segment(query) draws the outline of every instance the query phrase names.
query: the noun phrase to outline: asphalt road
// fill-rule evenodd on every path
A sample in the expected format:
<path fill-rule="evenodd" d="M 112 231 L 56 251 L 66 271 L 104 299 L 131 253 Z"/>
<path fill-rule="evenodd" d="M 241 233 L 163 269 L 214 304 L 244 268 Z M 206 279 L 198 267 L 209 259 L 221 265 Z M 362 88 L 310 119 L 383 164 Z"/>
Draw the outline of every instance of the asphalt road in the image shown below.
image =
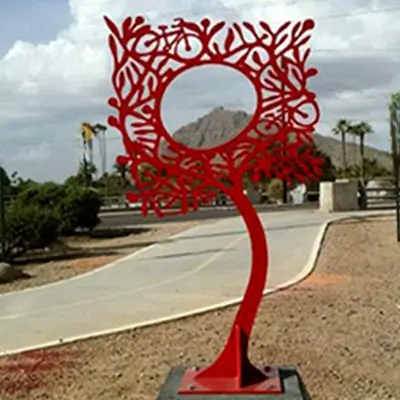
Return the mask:
<path fill-rule="evenodd" d="M 156 224 L 162 222 L 178 222 L 204 220 L 214 220 L 228 218 L 238 216 L 237 210 L 233 207 L 215 207 L 211 208 L 205 208 L 195 212 L 191 212 L 185 215 L 159 217 L 153 214 L 151 214 L 145 217 L 137 210 L 115 211 L 100 214 L 101 222 L 97 228 L 114 228 L 126 226 L 132 226 L 152 224 Z M 296 206 L 290 205 L 283 205 L 279 206 L 275 205 L 260 205 L 256 207 L 259 212 L 276 212 L 289 211 L 310 210 L 314 210 L 318 208 L 318 203 L 310 203 Z"/>

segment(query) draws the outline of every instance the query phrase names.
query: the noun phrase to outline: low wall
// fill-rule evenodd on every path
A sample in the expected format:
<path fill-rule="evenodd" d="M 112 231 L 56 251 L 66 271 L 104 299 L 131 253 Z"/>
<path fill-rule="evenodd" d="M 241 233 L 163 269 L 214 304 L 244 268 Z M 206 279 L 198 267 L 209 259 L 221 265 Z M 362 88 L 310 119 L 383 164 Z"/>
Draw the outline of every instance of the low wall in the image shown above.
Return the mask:
<path fill-rule="evenodd" d="M 358 199 L 358 182 L 351 180 L 338 180 L 334 182 L 320 182 L 320 194 L 319 207 L 321 211 L 329 212 L 350 211 L 359 210 Z"/>

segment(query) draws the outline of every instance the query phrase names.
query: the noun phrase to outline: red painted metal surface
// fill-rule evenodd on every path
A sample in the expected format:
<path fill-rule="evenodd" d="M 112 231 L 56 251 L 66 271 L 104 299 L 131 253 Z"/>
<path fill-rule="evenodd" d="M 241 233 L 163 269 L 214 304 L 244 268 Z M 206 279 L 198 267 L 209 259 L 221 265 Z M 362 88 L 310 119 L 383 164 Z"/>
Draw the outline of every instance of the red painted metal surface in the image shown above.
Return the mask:
<path fill-rule="evenodd" d="M 195 210 L 202 204 L 212 202 L 218 192 L 224 192 L 234 201 L 246 224 L 251 241 L 252 259 L 250 279 L 225 347 L 212 365 L 199 371 L 188 370 L 182 382 L 180 394 L 267 393 L 280 393 L 282 389 L 275 368 L 267 372 L 253 366 L 247 357 L 249 339 L 266 282 L 268 267 L 268 250 L 263 226 L 255 209 L 243 191 L 243 177 L 248 174 L 255 183 L 263 176 L 284 179 L 289 182 L 303 182 L 320 176 L 323 160 L 315 157 L 312 146 L 312 134 L 319 119 L 319 109 L 315 95 L 308 87 L 309 79 L 317 74 L 317 69 L 306 66 L 311 51 L 307 46 L 315 22 L 309 19 L 292 25 L 289 21 L 274 31 L 265 21 L 256 26 L 247 22 L 228 24 L 222 21 L 213 22 L 206 18 L 198 22 L 176 18 L 173 24 L 153 27 L 142 17 L 126 18 L 120 27 L 105 17 L 110 32 L 109 45 L 113 62 L 112 83 L 115 93 L 108 103 L 116 112 L 108 118 L 109 125 L 121 133 L 126 154 L 119 156 L 116 161 L 128 168 L 135 182 L 137 191 L 127 196 L 130 201 L 142 203 L 142 211 L 145 216 L 151 210 L 161 217 L 167 214 L 180 214 Z M 216 147 L 207 149 L 193 149 L 175 141 L 164 126 L 160 112 L 162 98 L 171 82 L 184 71 L 209 64 L 233 68 L 245 75 L 252 84 L 257 95 L 257 107 L 249 125 L 233 139 Z"/>

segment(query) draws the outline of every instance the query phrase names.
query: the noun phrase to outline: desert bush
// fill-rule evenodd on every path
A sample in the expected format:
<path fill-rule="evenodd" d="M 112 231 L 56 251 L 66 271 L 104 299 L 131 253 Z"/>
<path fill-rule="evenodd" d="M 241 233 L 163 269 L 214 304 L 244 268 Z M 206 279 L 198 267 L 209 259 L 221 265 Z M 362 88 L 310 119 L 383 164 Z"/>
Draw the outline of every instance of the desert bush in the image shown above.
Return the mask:
<path fill-rule="evenodd" d="M 100 194 L 93 189 L 72 185 L 67 188 L 66 196 L 60 203 L 58 208 L 62 221 L 61 232 L 66 235 L 75 233 L 76 229 L 91 230 L 100 222 L 99 215 L 102 202 Z"/>
<path fill-rule="evenodd" d="M 42 249 L 53 243 L 57 238 L 60 230 L 61 220 L 58 213 L 54 210 L 50 208 L 45 208 L 34 205 L 24 204 L 20 202 L 14 202 L 8 208 L 6 213 L 5 248 L 4 261 L 10 261 L 14 258 L 31 250 Z"/>
<path fill-rule="evenodd" d="M 24 205 L 34 205 L 40 207 L 53 208 L 57 208 L 61 201 L 65 198 L 67 190 L 66 186 L 51 182 L 41 184 L 39 183 L 33 183 L 19 193 L 16 199 L 17 202 Z"/>
<path fill-rule="evenodd" d="M 51 182 L 49 183 L 31 185 L 19 194 L 16 199 L 16 203 L 22 206 L 32 205 L 38 208 L 51 210 L 55 214 L 57 214 L 61 222 L 60 232 L 66 235 L 73 234 L 77 229 L 92 230 L 100 221 L 98 215 L 100 211 L 101 203 L 101 197 L 95 190 L 70 183 L 66 184 L 59 184 Z"/>

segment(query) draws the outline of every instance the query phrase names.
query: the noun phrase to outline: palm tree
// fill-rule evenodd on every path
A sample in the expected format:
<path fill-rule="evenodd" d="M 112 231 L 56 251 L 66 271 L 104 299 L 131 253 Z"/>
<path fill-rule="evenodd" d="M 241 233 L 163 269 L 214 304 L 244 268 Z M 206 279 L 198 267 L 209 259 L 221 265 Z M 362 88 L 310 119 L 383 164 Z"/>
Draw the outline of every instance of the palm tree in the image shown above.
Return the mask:
<path fill-rule="evenodd" d="M 106 160 L 107 156 L 106 151 L 106 144 L 105 135 L 107 128 L 106 126 L 99 123 L 93 124 L 86 122 L 82 123 L 82 135 L 85 144 L 85 140 L 90 142 L 89 148 L 92 149 L 92 142 L 91 137 L 93 136 L 97 138 L 99 143 L 100 156 L 101 164 L 101 175 L 105 174 L 107 170 L 106 165 Z M 93 157 L 91 152 L 88 162 L 91 163 L 93 162 Z"/>
<path fill-rule="evenodd" d="M 82 163 L 80 164 L 78 172 L 76 177 L 78 182 L 84 183 L 87 187 L 88 187 L 92 186 L 94 178 L 97 172 L 97 169 L 94 163 L 92 163 L 88 162 L 84 159 Z"/>
<path fill-rule="evenodd" d="M 360 176 L 362 183 L 364 183 L 365 173 L 365 139 L 366 135 L 373 133 L 373 130 L 370 124 L 363 121 L 359 123 L 352 126 L 351 131 L 352 129 L 352 134 L 359 138 L 360 160 Z"/>
<path fill-rule="evenodd" d="M 347 166 L 346 145 L 346 135 L 348 134 L 352 134 L 352 125 L 351 121 L 345 119 L 341 119 L 339 120 L 338 120 L 334 128 L 333 129 L 333 134 L 336 135 L 340 135 L 341 139 L 342 151 L 342 168 L 346 177 L 347 174 Z"/>
<path fill-rule="evenodd" d="M 101 172 L 103 176 L 107 171 L 107 167 L 106 164 L 107 156 L 106 141 L 105 134 L 107 130 L 106 126 L 99 123 L 98 123 L 93 126 L 93 131 L 99 142 L 99 146 L 101 163 Z"/>

